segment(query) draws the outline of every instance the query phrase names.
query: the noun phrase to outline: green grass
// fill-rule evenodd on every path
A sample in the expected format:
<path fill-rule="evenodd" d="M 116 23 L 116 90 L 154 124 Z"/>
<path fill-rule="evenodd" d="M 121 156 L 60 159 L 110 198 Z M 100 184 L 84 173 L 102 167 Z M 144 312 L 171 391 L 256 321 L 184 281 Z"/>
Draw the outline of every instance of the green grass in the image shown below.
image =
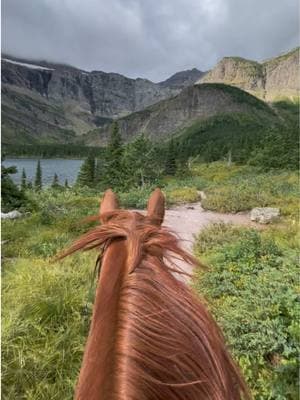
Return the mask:
<path fill-rule="evenodd" d="M 202 203 L 203 207 L 210 210 L 225 212 L 233 212 L 246 211 L 256 207 L 263 207 L 268 206 L 275 207 L 279 207 L 282 215 L 296 219 L 298 214 L 299 177 L 297 172 L 285 171 L 272 171 L 265 173 L 259 171 L 259 169 L 248 166 L 228 166 L 224 163 L 216 163 L 197 165 L 193 168 L 193 174 L 200 176 L 205 177 L 206 181 L 205 193 L 207 197 Z"/>
<path fill-rule="evenodd" d="M 201 296 L 205 296 L 212 311 L 221 326 L 233 353 L 242 368 L 255 399 L 264 400 L 296 400 L 298 395 L 298 360 L 300 332 L 299 319 L 300 315 L 297 253 L 293 243 L 282 242 L 282 236 L 292 236 L 288 226 L 281 227 L 281 231 L 265 231 L 260 233 L 255 230 L 215 224 L 202 232 L 196 240 L 195 249 L 196 255 L 210 267 L 206 273 L 199 272 L 194 275 L 193 282 L 194 288 Z M 296 235 L 296 226 L 291 233 Z"/>
<path fill-rule="evenodd" d="M 5 264 L 2 292 L 3 297 L 2 340 L 2 395 L 6 400 L 25 399 L 31 400 L 72 399 L 75 381 L 80 367 L 91 312 L 92 302 L 90 291 L 92 280 L 92 255 L 79 255 L 71 258 L 61 263 L 53 264 L 38 258 L 20 259 Z"/>
<path fill-rule="evenodd" d="M 294 388 L 296 319 L 295 296 L 296 269 L 295 256 L 299 242 L 297 237 L 298 181 L 297 173 L 286 171 L 276 171 L 265 173 L 254 167 L 231 165 L 221 162 L 202 164 L 193 162 L 185 176 L 164 178 L 160 183 L 170 205 L 198 201 L 198 191 L 203 189 L 207 196 L 204 206 L 220 211 L 236 211 L 241 208 L 248 209 L 257 204 L 258 190 L 266 204 L 280 207 L 283 214 L 280 222 L 259 233 L 254 231 L 223 224 L 214 225 L 202 231 L 196 242 L 195 254 L 211 267 L 205 275 L 195 275 L 194 286 L 199 293 L 206 296 L 232 347 L 232 351 L 241 364 L 255 396 L 256 400 L 270 400 L 293 399 Z M 69 245 L 71 241 L 87 230 L 90 224 L 79 223 L 87 216 L 98 214 L 100 193 L 97 189 L 75 188 L 71 190 L 45 190 L 39 193 L 29 192 L 31 214 L 20 219 L 2 222 L 2 240 L 8 240 L 3 246 L 2 290 L 3 296 L 2 331 L 2 385 L 3 397 L 9 400 L 72 399 L 74 386 L 82 358 L 83 348 L 88 329 L 93 299 L 92 274 L 96 253 L 73 256 L 60 263 L 51 263 L 53 255 Z M 145 208 L 153 186 L 140 189 L 133 189 L 125 193 L 119 193 L 121 206 L 125 208 Z M 284 398 L 283 391 L 289 394 Z"/>

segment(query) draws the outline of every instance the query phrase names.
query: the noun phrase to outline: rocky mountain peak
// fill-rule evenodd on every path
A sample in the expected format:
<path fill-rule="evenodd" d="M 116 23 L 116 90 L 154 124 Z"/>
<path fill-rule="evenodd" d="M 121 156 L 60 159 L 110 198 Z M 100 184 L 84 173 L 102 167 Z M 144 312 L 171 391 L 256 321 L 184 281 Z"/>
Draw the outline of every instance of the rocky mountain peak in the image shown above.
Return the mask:
<path fill-rule="evenodd" d="M 218 62 L 216 66 L 200 79 L 197 83 L 223 83 L 238 87 L 258 97 L 267 101 L 279 100 L 285 98 L 293 99 L 299 95 L 299 47 L 277 57 L 272 58 L 260 63 L 260 62 L 249 60 L 239 57 L 225 57 Z"/>

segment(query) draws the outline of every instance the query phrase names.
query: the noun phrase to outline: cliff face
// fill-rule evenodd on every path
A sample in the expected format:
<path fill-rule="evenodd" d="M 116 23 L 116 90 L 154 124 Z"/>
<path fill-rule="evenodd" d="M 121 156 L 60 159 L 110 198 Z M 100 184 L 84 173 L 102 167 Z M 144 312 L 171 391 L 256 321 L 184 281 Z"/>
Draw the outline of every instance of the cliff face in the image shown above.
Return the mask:
<path fill-rule="evenodd" d="M 123 138 L 127 141 L 140 133 L 144 133 L 156 140 L 164 139 L 185 129 L 196 121 L 206 119 L 221 113 L 249 113 L 260 114 L 264 104 L 264 117 L 268 118 L 267 106 L 257 98 L 267 101 L 296 98 L 299 93 L 299 67 L 298 58 L 299 50 L 296 49 L 288 53 L 261 63 L 234 57 L 225 57 L 208 74 L 195 69 L 178 72 L 165 81 L 157 83 L 144 79 L 131 79 L 119 74 L 97 71 L 87 72 L 70 66 L 43 62 L 34 63 L 23 60 L 3 58 L 2 63 L 2 143 L 73 143 L 102 144 L 106 142 L 110 124 L 113 119 L 118 119 Z M 254 98 L 241 90 L 249 92 Z M 196 80 L 201 84 L 195 85 Z"/>
<path fill-rule="evenodd" d="M 44 62 L 34 63 L 22 60 L 2 58 L 2 139 L 3 143 L 47 141 L 63 143 L 70 140 L 71 136 L 80 135 L 107 122 L 114 118 L 118 118 L 143 109 L 159 101 L 176 95 L 188 84 L 192 84 L 203 74 L 197 70 L 185 71 L 180 75 L 180 79 L 171 79 L 170 84 L 166 81 L 157 84 L 145 79 L 131 79 L 116 73 L 107 73 L 99 71 L 86 72 L 69 66 Z"/>
<path fill-rule="evenodd" d="M 183 88 L 199 79 L 202 73 L 195 69 L 176 74 L 164 82 L 157 84 L 145 79 L 131 79 L 116 73 L 107 73 L 99 71 L 86 72 L 69 66 L 56 64 L 40 63 L 36 65 L 2 58 L 2 83 L 15 86 L 35 92 L 51 101 L 62 102 L 75 102 L 84 110 L 105 118 L 119 117 L 142 109 L 156 102 L 176 94 Z"/>
<path fill-rule="evenodd" d="M 197 82 L 200 83 L 223 83 L 236 86 L 266 101 L 274 101 L 284 99 L 288 99 L 293 100 L 299 96 L 299 47 L 283 55 L 271 59 L 261 63 L 237 57 L 225 57 L 210 71 Z"/>
<path fill-rule="evenodd" d="M 254 118 L 263 119 L 272 121 L 274 116 L 272 111 L 267 104 L 262 101 L 239 89 L 222 84 L 200 84 L 191 86 L 183 90 L 176 96 L 153 105 L 142 111 L 131 114 L 118 120 L 119 129 L 124 141 L 129 141 L 139 134 L 143 133 L 155 141 L 168 139 L 168 137 L 182 133 L 184 129 L 199 121 L 222 114 L 247 114 Z M 85 141 L 91 145 L 98 145 L 105 144 L 109 136 L 110 128 L 110 123 L 101 128 L 93 131 L 85 135 Z"/>

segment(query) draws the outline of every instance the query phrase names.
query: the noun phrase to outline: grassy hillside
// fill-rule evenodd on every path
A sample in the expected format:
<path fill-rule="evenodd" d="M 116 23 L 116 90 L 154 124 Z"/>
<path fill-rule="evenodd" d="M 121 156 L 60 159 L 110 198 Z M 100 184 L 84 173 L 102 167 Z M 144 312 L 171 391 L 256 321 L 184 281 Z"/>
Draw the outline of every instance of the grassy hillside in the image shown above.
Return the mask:
<path fill-rule="evenodd" d="M 181 134 L 187 129 L 197 123 L 204 123 L 212 118 L 224 115 L 235 118 L 245 115 L 249 118 L 267 125 L 276 123 L 277 116 L 269 105 L 238 88 L 220 83 L 209 83 L 196 85 L 186 88 L 178 95 L 166 100 L 161 101 L 143 110 L 124 117 L 117 120 L 122 137 L 125 142 L 133 140 L 137 135 L 142 134 L 154 141 L 159 142 L 166 141 L 170 138 Z M 107 143 L 111 126 L 107 125 L 92 131 L 84 135 L 84 139 L 87 143 L 97 145 L 103 143 Z"/>
<path fill-rule="evenodd" d="M 282 164 L 288 165 L 289 161 L 284 159 L 288 157 L 293 168 L 297 168 L 298 150 L 299 108 L 297 103 L 289 102 L 272 103 L 272 112 L 268 109 L 263 119 L 259 113 L 253 112 L 234 114 L 221 114 L 211 117 L 204 121 L 197 121 L 193 125 L 178 133 L 175 139 L 178 158 L 185 160 L 192 156 L 206 162 L 229 159 L 239 163 L 251 162 L 258 165 L 266 164 L 273 157 L 282 158 Z M 252 97 L 251 101 L 254 99 L 255 107 L 264 109 L 264 102 L 259 102 L 255 103 L 256 99 Z M 276 167 L 276 160 L 274 159 L 270 167 Z M 277 160 L 279 168 L 281 160 Z"/>

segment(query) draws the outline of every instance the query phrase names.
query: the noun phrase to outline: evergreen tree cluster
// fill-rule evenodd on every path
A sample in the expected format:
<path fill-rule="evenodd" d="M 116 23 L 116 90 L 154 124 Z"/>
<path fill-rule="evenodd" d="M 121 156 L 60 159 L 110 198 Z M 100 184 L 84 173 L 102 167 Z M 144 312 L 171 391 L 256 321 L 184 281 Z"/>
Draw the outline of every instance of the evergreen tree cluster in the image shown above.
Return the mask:
<path fill-rule="evenodd" d="M 143 187 L 146 185 L 157 183 L 162 175 L 175 175 L 177 168 L 176 155 L 176 147 L 174 142 L 170 141 L 169 145 L 165 148 L 154 144 L 147 138 L 143 135 L 139 135 L 135 140 L 126 145 L 123 144 L 117 123 L 113 122 L 109 142 L 105 151 L 101 158 L 95 159 L 94 155 L 89 155 L 82 164 L 76 182 L 77 186 L 85 186 L 92 187 L 99 186 L 104 189 L 110 187 L 119 190 L 126 190 L 133 187 Z"/>

